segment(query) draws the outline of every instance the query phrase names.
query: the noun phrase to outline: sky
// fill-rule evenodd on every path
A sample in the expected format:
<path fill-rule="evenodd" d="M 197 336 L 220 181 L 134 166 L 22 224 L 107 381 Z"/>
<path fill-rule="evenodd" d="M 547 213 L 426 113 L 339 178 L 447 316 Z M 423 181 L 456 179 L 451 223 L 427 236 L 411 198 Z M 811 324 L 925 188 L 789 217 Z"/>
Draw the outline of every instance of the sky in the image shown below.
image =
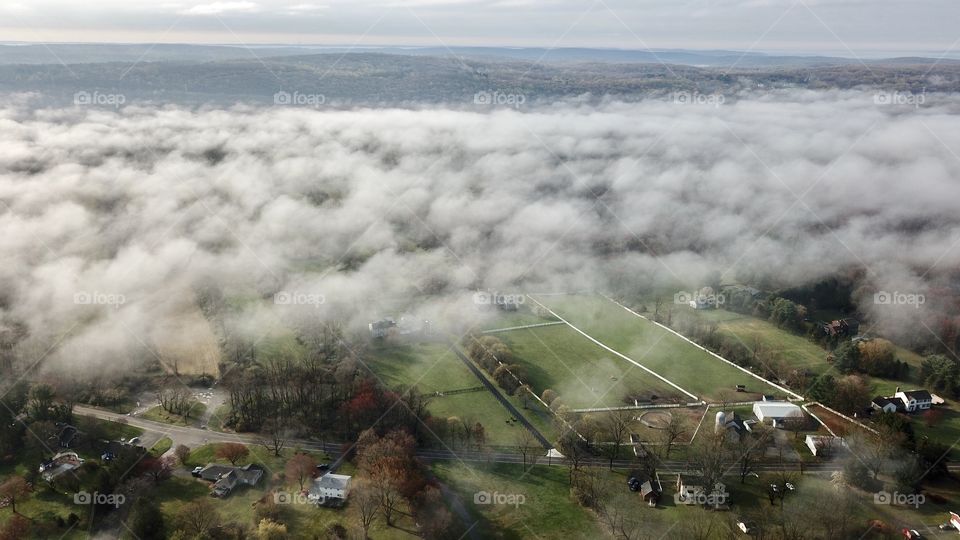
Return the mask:
<path fill-rule="evenodd" d="M 861 57 L 910 54 L 955 56 L 960 40 L 960 2 L 953 0 L 492 0 L 207 0 L 196 1 L 114 0 L 22 0 L 0 2 L 0 40 L 40 42 L 212 43 L 242 45 L 264 44 L 482 46 L 727 49 L 804 54 L 829 54 Z"/>

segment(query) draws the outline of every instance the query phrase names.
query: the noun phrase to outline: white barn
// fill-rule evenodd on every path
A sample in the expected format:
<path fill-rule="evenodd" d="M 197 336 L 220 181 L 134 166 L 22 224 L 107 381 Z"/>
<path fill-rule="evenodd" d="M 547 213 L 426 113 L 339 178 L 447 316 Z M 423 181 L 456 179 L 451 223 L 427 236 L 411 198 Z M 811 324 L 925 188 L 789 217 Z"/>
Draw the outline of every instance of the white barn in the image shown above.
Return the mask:
<path fill-rule="evenodd" d="M 803 417 L 804 413 L 800 407 L 792 403 L 784 401 L 760 401 L 754 403 L 753 411 L 759 421 L 763 422 L 768 420 L 775 427 L 781 427 L 784 420 L 793 417 Z"/>

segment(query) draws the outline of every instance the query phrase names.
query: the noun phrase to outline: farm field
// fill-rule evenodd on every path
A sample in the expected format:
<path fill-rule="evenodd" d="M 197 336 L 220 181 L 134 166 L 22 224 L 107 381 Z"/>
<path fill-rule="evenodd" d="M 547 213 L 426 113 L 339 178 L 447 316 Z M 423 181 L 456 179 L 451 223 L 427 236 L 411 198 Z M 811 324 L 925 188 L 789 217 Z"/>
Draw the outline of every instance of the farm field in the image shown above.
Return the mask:
<path fill-rule="evenodd" d="M 767 320 L 723 310 L 706 310 L 694 312 L 697 317 L 717 323 L 720 331 L 736 338 L 752 349 L 759 346 L 791 366 L 798 368 L 805 368 L 819 374 L 829 371 L 832 367 L 826 360 L 828 351 L 805 336 L 795 334 L 780 328 Z M 897 356 L 911 367 L 911 377 L 917 372 L 923 359 L 920 355 L 901 347 L 897 347 Z"/>
<path fill-rule="evenodd" d="M 428 394 L 478 387 L 482 384 L 445 343 L 421 342 L 408 344 L 377 344 L 371 348 L 369 360 L 364 364 L 390 388 L 405 387 L 415 384 L 421 393 Z M 510 422 L 510 412 L 485 389 L 461 394 L 436 396 L 431 399 L 428 409 L 435 416 L 445 418 L 453 416 L 472 419 L 481 422 L 486 430 L 488 443 L 494 445 L 511 445 L 516 437 L 516 433 L 524 428 L 517 422 Z"/>
<path fill-rule="evenodd" d="M 551 326 L 518 330 L 497 334 L 510 348 L 515 357 L 515 361 L 526 369 L 528 376 L 527 382 L 539 395 L 549 388 L 557 392 L 564 404 L 573 409 L 626 405 L 634 402 L 627 397 L 649 398 L 652 394 L 658 396 L 658 402 L 666 402 L 671 398 L 676 398 L 683 402 L 691 401 L 688 397 L 639 368 L 629 363 L 590 341 L 566 325 Z"/>
<path fill-rule="evenodd" d="M 532 302 L 528 302 L 519 306 L 518 310 L 512 312 L 497 310 L 491 310 L 486 318 L 479 326 L 482 331 L 553 322 L 558 320 L 548 314 L 541 316 L 534 312 L 531 306 Z"/>
<path fill-rule="evenodd" d="M 569 296 L 556 296 L 536 299 L 595 339 L 630 358 L 701 398 L 711 402 L 727 396 L 739 383 L 747 386 L 747 392 L 740 395 L 746 400 L 758 399 L 760 394 L 771 394 L 783 397 L 783 392 L 717 359 L 649 321 L 633 315 L 614 303 L 600 296 L 573 295 Z"/>
<path fill-rule="evenodd" d="M 734 337 L 753 349 L 760 347 L 774 358 L 792 367 L 806 369 L 818 375 L 828 373 L 836 377 L 842 376 L 827 360 L 828 351 L 806 337 L 794 334 L 778 327 L 768 321 L 723 310 L 697 311 L 696 316 L 717 322 L 719 331 Z M 873 395 L 892 395 L 897 387 L 908 388 L 919 387 L 916 383 L 880 377 L 870 377 L 871 387 Z M 955 429 L 957 435 L 948 441 L 950 434 L 942 438 L 937 434 L 934 438 L 949 445 L 954 443 L 960 436 L 960 415 L 949 409 L 949 413 L 937 431 Z M 897 346 L 897 353 L 900 359 L 909 364 L 911 379 L 918 372 L 922 356 Z M 806 389 L 797 389 L 797 393 L 804 394 Z"/>

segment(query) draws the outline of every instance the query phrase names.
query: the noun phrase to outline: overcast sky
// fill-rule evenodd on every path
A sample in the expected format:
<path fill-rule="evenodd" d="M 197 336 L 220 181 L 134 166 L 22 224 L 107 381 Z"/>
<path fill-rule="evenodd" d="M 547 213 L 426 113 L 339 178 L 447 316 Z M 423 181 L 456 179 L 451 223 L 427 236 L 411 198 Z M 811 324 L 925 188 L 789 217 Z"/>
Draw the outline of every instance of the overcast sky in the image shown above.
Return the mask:
<path fill-rule="evenodd" d="M 918 53 L 954 56 L 960 34 L 960 2 L 953 0 L 404 0 L 211 0 L 191 1 L 135 0 L 25 0 L 0 2 L 0 39 L 6 41 L 83 42 L 154 42 L 248 44 L 282 43 L 368 45 L 448 45 L 587 46 L 637 49 L 654 48 L 729 49 L 839 54 L 843 56 Z"/>

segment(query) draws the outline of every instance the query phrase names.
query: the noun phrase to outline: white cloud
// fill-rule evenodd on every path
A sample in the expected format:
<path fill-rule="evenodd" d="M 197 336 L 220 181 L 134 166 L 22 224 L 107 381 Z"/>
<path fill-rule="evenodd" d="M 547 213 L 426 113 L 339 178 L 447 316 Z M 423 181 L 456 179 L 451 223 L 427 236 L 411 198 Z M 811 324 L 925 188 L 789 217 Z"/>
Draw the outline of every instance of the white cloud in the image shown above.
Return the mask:
<path fill-rule="evenodd" d="M 867 265 L 866 279 L 889 292 L 918 289 L 960 263 L 958 215 L 960 161 L 947 149 L 960 145 L 955 116 L 960 97 L 940 98 L 921 109 L 876 106 L 872 94 L 853 92 L 791 92 L 729 102 L 721 107 L 683 106 L 664 101 L 484 114 L 452 110 L 398 110 L 316 111 L 284 108 L 204 110 L 126 108 L 121 113 L 73 109 L 31 111 L 16 103 L 0 109 L 0 230 L 0 307 L 0 320 L 24 320 L 37 344 L 53 344 L 65 329 L 80 324 L 51 359 L 66 362 L 82 359 L 94 366 L 151 356 L 140 349 L 159 328 L 180 328 L 190 318 L 199 286 L 212 282 L 231 298 L 265 298 L 284 289 L 325 295 L 323 310 L 311 308 L 307 317 L 343 318 L 355 329 L 369 318 L 425 300 L 442 302 L 477 285 L 507 290 L 576 290 L 677 283 L 692 287 L 712 268 L 785 286 Z M 78 290 L 120 294 L 128 300 L 120 309 L 74 304 Z M 291 314 L 267 303 L 238 325 L 290 324 Z M 793 196 L 812 187 L 799 205 Z"/>
<path fill-rule="evenodd" d="M 187 15 L 218 15 L 226 13 L 248 13 L 258 11 L 259 7 L 257 3 L 245 1 L 238 1 L 234 2 L 216 2 L 197 5 L 185 10 L 180 12 Z"/>

